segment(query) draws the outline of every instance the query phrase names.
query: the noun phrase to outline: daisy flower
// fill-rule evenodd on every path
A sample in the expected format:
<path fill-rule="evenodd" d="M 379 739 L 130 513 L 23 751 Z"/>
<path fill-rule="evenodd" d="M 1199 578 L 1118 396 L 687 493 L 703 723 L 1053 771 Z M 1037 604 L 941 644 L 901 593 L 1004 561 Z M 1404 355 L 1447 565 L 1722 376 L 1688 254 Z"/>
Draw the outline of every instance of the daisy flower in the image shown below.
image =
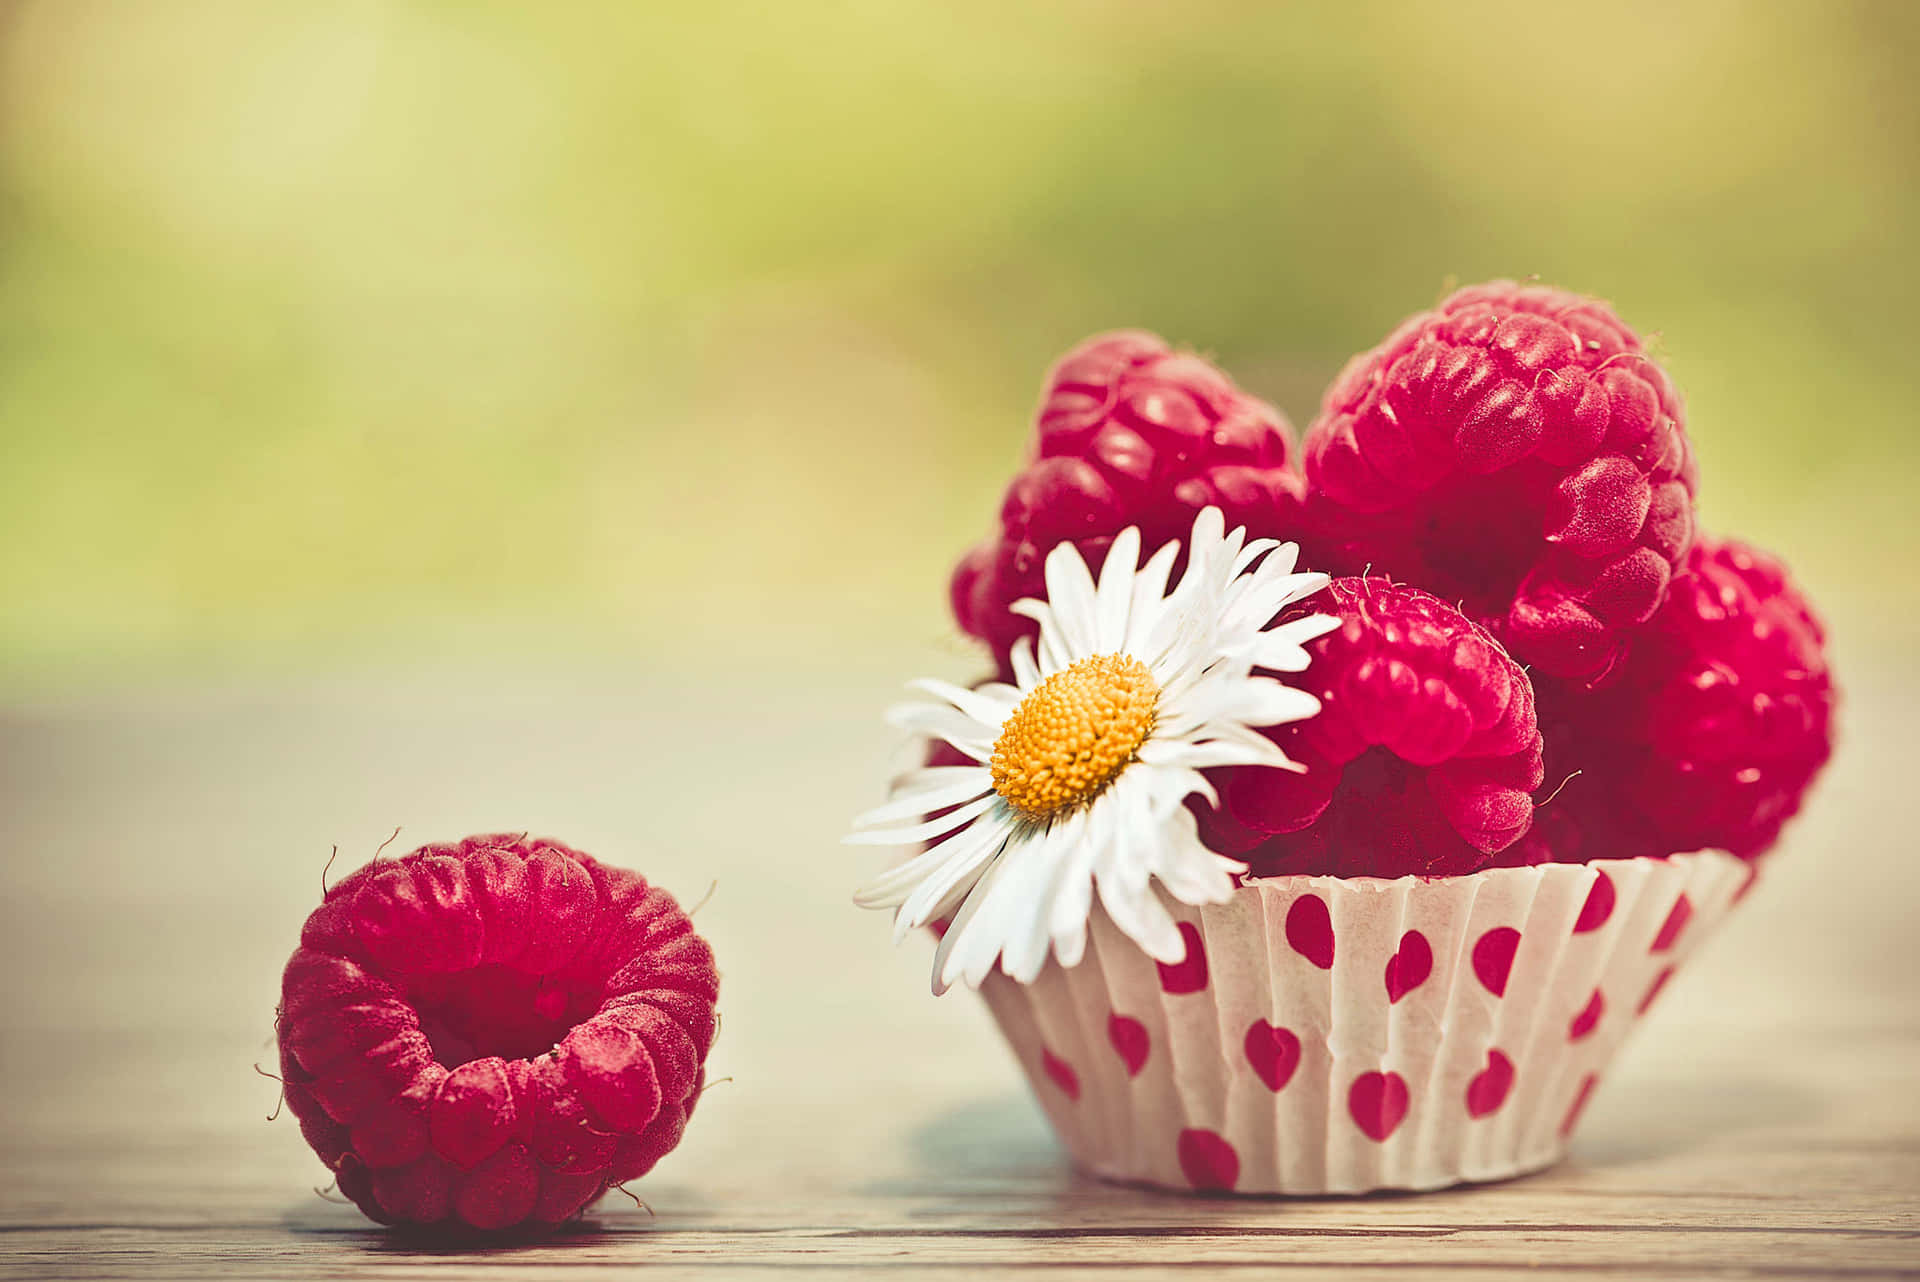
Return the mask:
<path fill-rule="evenodd" d="M 947 743 L 975 764 L 914 769 L 896 782 L 888 803 L 855 819 L 852 843 L 928 847 L 902 861 L 855 895 L 861 906 L 896 909 L 895 939 L 936 920 L 951 918 L 933 963 L 936 994 L 960 981 L 977 988 L 997 963 L 1017 982 L 1032 982 L 1051 954 L 1069 968 L 1083 957 L 1094 894 L 1113 922 L 1155 960 L 1177 962 L 1185 953 L 1179 930 L 1152 883 L 1187 905 L 1227 900 L 1247 866 L 1206 848 L 1184 799 L 1195 793 L 1218 803 L 1202 769 L 1254 765 L 1301 771 L 1260 729 L 1301 720 L 1320 710 L 1315 696 L 1255 671 L 1298 673 L 1309 665 L 1303 644 L 1336 628 L 1337 619 L 1317 614 L 1274 624 L 1283 608 L 1325 587 L 1327 575 L 1295 572 L 1298 546 L 1226 533 L 1221 510 L 1209 506 L 1193 523 L 1184 575 L 1167 591 L 1180 543 L 1171 540 L 1141 566 L 1139 529 L 1127 528 L 1111 545 L 1097 583 L 1073 543 L 1055 547 L 1044 564 L 1047 600 L 1019 600 L 1011 609 L 1038 622 L 1038 644 L 1023 638 L 1010 653 L 1014 680 L 967 689 L 929 678 L 910 686 L 933 698 L 893 708 L 887 719 L 898 728 Z"/>

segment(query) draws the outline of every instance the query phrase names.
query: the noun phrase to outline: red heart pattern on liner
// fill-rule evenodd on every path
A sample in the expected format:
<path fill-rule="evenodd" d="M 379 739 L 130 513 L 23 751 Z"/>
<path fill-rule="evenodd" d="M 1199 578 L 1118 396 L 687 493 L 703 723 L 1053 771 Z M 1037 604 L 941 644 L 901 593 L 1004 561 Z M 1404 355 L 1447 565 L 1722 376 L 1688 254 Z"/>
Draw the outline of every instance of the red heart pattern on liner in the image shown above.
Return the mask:
<path fill-rule="evenodd" d="M 1477 1119 L 1497 1111 L 1506 1100 L 1514 1084 L 1515 1068 L 1513 1061 L 1499 1049 L 1489 1049 L 1487 1059 L 1487 1067 L 1470 1082 L 1466 1095 L 1467 1110 L 1470 1116 Z"/>
<path fill-rule="evenodd" d="M 1136 1019 L 1116 1013 L 1108 1019 L 1108 1040 L 1125 1066 L 1129 1077 L 1137 1076 L 1146 1063 L 1151 1050 L 1151 1040 L 1144 1024 Z"/>
<path fill-rule="evenodd" d="M 1286 935 L 1289 945 L 1321 971 L 1331 969 L 1335 958 L 1336 945 L 1330 913 L 1326 901 L 1317 895 L 1307 894 L 1294 901 L 1286 916 Z"/>
<path fill-rule="evenodd" d="M 1691 904 L 1683 893 L 1677 900 L 1651 945 L 1651 951 L 1657 953 L 1670 950 L 1691 918 Z"/>
<path fill-rule="evenodd" d="M 1167 994 L 1183 994 L 1197 992 L 1205 988 L 1208 980 L 1208 964 L 1199 929 L 1190 922 L 1181 922 L 1178 929 L 1186 948 L 1184 959 L 1176 963 L 1157 963 L 1161 987 Z"/>
<path fill-rule="evenodd" d="M 1283 1089 L 1292 1078 L 1300 1063 L 1301 1051 L 1300 1038 L 1289 1029 L 1276 1026 L 1262 1020 L 1250 1026 L 1243 1043 L 1246 1058 L 1256 1074 L 1269 1090 L 1277 1092 Z"/>
<path fill-rule="evenodd" d="M 1360 1074 L 1348 1091 L 1348 1106 L 1350 1114 L 1363 1133 L 1375 1141 L 1386 1141 L 1406 1117 L 1410 1104 L 1410 1094 L 1406 1081 L 1400 1074 L 1390 1071 L 1374 1071 Z"/>
<path fill-rule="evenodd" d="M 1081 1090 L 1078 1076 L 1072 1066 L 1049 1050 L 1042 1050 L 1042 1068 L 1047 1077 L 1054 1083 L 1069 1100 L 1079 1100 Z"/>
<path fill-rule="evenodd" d="M 1520 932 L 1511 927 L 1498 927 L 1483 934 L 1473 947 L 1472 961 L 1475 975 L 1486 989 L 1495 996 L 1504 996 L 1521 937 Z"/>
<path fill-rule="evenodd" d="M 1675 967 L 1669 966 L 1660 970 L 1636 1007 L 1636 1015 L 1643 1015 L 1647 1013 L 1673 976 Z"/>
<path fill-rule="evenodd" d="M 1385 970 L 1384 980 L 1389 1002 L 1396 1003 L 1408 993 L 1421 986 L 1431 974 L 1433 963 L 1432 949 L 1425 936 L 1418 931 L 1408 931 L 1401 939 L 1399 949 L 1388 960 Z"/>
<path fill-rule="evenodd" d="M 1204 1129 L 1189 1129 L 1181 1132 L 1177 1143 L 1180 1166 L 1190 1187 L 1203 1191 L 1228 1191 L 1234 1189 L 1239 1177 L 1240 1161 L 1234 1146 L 1216 1132 Z"/>
<path fill-rule="evenodd" d="M 1606 872 L 1601 870 L 1586 898 L 1573 928 L 1575 934 L 1592 932 L 1604 925 L 1613 912 L 1616 896 L 1614 884 Z"/>
<path fill-rule="evenodd" d="M 1602 991 L 1596 988 L 1588 1002 L 1569 1024 L 1569 1040 L 1577 1041 L 1591 1034 L 1604 1014 L 1605 1004 Z"/>

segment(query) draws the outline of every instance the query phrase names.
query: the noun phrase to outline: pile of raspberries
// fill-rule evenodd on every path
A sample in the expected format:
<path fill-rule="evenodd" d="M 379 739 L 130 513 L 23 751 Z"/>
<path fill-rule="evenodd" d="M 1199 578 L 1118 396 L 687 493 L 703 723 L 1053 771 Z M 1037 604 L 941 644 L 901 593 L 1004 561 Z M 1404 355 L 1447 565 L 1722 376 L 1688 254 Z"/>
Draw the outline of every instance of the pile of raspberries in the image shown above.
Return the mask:
<path fill-rule="evenodd" d="M 990 647 L 1005 677 L 1011 645 L 1034 625 L 1008 607 L 1043 592 L 1042 562 L 1053 545 L 1072 540 L 1096 574 L 1116 534 L 1137 525 L 1148 548 L 1186 537 L 1199 510 L 1214 504 L 1251 535 L 1299 543 L 1302 565 L 1340 576 L 1301 608 L 1337 615 L 1342 626 L 1318 641 L 1303 683 L 1323 700 L 1320 715 L 1270 732 L 1304 773 L 1249 766 L 1211 772 L 1219 806 L 1194 801 L 1207 844 L 1247 862 L 1254 874 L 1457 875 L 1494 867 L 1723 849 L 1752 861 L 1771 847 L 1830 753 L 1835 698 L 1819 619 L 1777 561 L 1736 541 L 1698 533 L 1693 512 L 1697 478 L 1679 395 L 1639 338 L 1603 302 L 1549 288 L 1499 281 L 1460 290 L 1351 361 L 1330 387 L 1297 455 L 1286 420 L 1207 362 L 1140 331 L 1101 335 L 1075 348 L 1051 371 L 1026 463 L 1007 489 L 993 534 L 965 556 L 952 577 L 951 602 L 960 627 Z"/>

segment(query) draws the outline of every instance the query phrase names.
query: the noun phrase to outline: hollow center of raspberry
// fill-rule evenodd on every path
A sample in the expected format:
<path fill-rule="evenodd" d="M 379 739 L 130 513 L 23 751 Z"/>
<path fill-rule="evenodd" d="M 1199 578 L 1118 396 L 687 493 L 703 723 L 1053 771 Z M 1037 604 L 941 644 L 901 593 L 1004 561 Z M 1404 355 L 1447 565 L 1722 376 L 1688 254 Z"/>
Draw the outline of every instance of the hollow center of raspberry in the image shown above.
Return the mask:
<path fill-rule="evenodd" d="M 531 1058 L 546 1053 L 576 1025 L 594 1015 L 601 995 L 570 987 L 553 976 L 530 975 L 496 963 L 450 973 L 416 976 L 410 981 L 408 995 L 438 1061 L 450 1069 L 477 1058 L 497 1056 L 510 1060 Z"/>
<path fill-rule="evenodd" d="M 993 787 L 1008 804 L 1030 818 L 1042 819 L 1095 797 L 1128 765 L 1153 729 L 1160 690 L 1146 667 L 1129 655 L 1113 654 L 1088 657 L 1049 677 L 1028 694 L 1004 724 L 990 761 Z"/>

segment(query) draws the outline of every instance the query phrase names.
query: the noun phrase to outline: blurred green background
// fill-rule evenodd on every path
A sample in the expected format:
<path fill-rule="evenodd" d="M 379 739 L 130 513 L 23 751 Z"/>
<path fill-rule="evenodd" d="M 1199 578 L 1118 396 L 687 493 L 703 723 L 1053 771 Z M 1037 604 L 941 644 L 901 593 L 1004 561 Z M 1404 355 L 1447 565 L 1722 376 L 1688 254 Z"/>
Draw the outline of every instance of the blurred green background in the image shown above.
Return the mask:
<path fill-rule="evenodd" d="M 946 567 L 994 511 L 1048 361 L 1085 332 L 1139 324 L 1207 352 L 1303 425 L 1341 361 L 1457 281 L 1525 274 L 1608 297 L 1656 342 L 1686 396 L 1703 469 L 1703 520 L 1786 553 L 1851 645 L 1899 654 L 1916 639 L 1915 354 L 1920 347 L 1920 5 L 1905 3 L 1332 4 L 1311 6 L 1103 3 L 672 5 L 49 3 L 12 4 L 0 29 L 0 678 L 13 694 L 213 673 L 477 663 L 805 663 L 944 641 Z"/>

